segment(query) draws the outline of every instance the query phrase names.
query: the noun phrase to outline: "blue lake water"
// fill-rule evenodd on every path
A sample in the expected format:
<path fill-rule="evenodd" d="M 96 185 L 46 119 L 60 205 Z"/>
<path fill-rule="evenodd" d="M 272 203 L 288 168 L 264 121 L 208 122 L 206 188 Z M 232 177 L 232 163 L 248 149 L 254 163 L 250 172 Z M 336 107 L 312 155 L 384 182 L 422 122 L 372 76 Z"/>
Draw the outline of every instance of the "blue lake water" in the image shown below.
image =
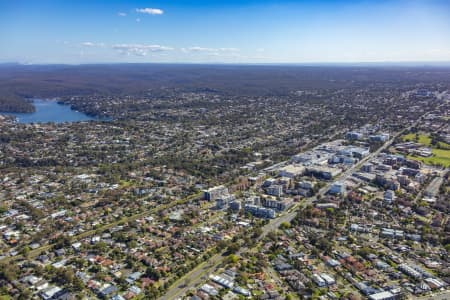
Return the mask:
<path fill-rule="evenodd" d="M 104 120 L 106 119 L 92 117 L 85 114 L 81 112 L 77 111 L 71 109 L 70 105 L 61 104 L 56 101 L 49 100 L 33 99 L 33 104 L 36 110 L 32 113 L 2 113 L 2 114 L 15 116 L 18 123 L 43 123 L 52 122 L 56 123 L 71 122 L 87 121 L 94 120 Z"/>

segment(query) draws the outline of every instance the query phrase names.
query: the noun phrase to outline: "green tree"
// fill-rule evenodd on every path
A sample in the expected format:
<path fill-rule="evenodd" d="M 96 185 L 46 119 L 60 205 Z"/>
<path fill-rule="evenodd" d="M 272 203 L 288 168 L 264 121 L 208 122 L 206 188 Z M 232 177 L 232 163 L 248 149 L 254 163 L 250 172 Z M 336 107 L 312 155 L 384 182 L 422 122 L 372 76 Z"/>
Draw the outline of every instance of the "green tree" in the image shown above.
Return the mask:
<path fill-rule="evenodd" d="M 27 258 L 30 252 L 30 247 L 27 245 L 25 245 L 21 250 L 21 254 L 25 257 Z"/>
<path fill-rule="evenodd" d="M 237 255 L 233 254 L 230 254 L 228 257 L 228 262 L 234 265 L 235 264 L 237 263 L 239 259 Z"/>
<path fill-rule="evenodd" d="M 231 243 L 227 248 L 227 251 L 232 254 L 237 252 L 240 248 L 240 245 L 236 242 Z"/>
<path fill-rule="evenodd" d="M 280 225 L 280 229 L 285 230 L 290 228 L 291 226 L 289 222 L 282 222 Z"/>

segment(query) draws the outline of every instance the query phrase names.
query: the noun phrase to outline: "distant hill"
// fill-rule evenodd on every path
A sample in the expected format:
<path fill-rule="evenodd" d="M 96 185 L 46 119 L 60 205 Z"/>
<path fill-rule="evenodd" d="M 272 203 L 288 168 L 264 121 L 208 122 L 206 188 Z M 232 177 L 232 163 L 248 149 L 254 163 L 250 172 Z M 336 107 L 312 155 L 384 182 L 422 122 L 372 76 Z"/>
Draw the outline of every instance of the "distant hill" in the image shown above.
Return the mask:
<path fill-rule="evenodd" d="M 393 84 L 408 82 L 412 84 L 429 82 L 450 84 L 450 67 L 415 67 L 393 66 L 354 66 L 341 65 L 327 66 L 323 65 L 311 66 L 285 65 L 201 65 L 179 64 L 118 64 L 78 65 L 34 65 L 0 64 L 0 111 L 29 111 L 31 105 L 23 99 L 31 97 L 40 97 L 44 98 L 77 95 L 87 95 L 96 93 L 117 95 L 126 94 L 139 94 L 149 89 L 172 88 L 189 91 L 211 91 L 224 94 L 267 95 L 284 94 L 304 88 L 315 88 L 320 89 L 360 87 L 364 85 Z"/>

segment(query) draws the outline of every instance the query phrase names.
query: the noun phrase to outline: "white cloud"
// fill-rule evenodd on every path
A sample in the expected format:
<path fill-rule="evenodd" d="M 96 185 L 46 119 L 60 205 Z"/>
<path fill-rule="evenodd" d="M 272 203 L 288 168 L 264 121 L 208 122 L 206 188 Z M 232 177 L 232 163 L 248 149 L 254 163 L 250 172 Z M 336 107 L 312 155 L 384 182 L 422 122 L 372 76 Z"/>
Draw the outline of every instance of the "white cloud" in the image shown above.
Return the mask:
<path fill-rule="evenodd" d="M 237 48 L 219 48 L 218 51 L 223 52 L 238 52 L 241 50 Z"/>
<path fill-rule="evenodd" d="M 105 45 L 104 43 L 100 43 L 88 42 L 84 42 L 80 44 L 82 45 L 80 46 L 87 47 L 104 47 Z"/>
<path fill-rule="evenodd" d="M 121 17 L 123 17 L 127 16 L 127 14 L 123 12 L 119 12 L 117 15 Z"/>
<path fill-rule="evenodd" d="M 235 53 L 241 51 L 237 48 L 210 48 L 194 46 L 195 47 L 183 48 L 181 50 L 182 52 L 187 53 L 193 52 L 194 53 L 201 53 L 199 52 L 208 53 L 215 53 L 219 54 L 220 53 L 224 54 L 225 53 Z"/>
<path fill-rule="evenodd" d="M 164 11 L 160 9 L 156 8 L 140 8 L 136 9 L 136 12 L 145 14 L 154 15 L 160 15 L 164 14 Z"/>
<path fill-rule="evenodd" d="M 116 44 L 112 46 L 113 49 L 118 51 L 121 54 L 128 55 L 145 56 L 150 52 L 156 53 L 157 52 L 161 52 L 170 51 L 174 50 L 174 48 L 165 46 L 157 45 L 153 45 L 133 44 Z"/>
<path fill-rule="evenodd" d="M 212 48 L 208 47 L 192 46 L 194 47 L 181 48 L 180 51 L 191 57 L 193 59 L 202 59 L 211 60 L 209 59 L 220 60 L 241 59 L 243 58 L 240 49 L 231 47 Z"/>
<path fill-rule="evenodd" d="M 94 45 L 94 43 L 90 42 L 84 42 L 80 45 L 87 47 L 93 47 Z"/>
<path fill-rule="evenodd" d="M 196 47 L 182 48 L 187 52 L 212 52 L 216 50 L 212 48 L 210 48 L 200 47 L 194 46 Z"/>

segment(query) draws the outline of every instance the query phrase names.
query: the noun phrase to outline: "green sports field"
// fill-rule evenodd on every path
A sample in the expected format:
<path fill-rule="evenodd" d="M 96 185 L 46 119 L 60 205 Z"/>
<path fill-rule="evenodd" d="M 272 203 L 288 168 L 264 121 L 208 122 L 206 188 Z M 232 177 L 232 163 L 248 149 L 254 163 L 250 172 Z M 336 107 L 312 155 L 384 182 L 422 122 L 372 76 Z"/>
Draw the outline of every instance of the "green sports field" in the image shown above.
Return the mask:
<path fill-rule="evenodd" d="M 418 140 L 417 142 L 425 146 L 431 147 L 433 155 L 430 157 L 422 157 L 418 156 L 408 155 L 408 158 L 416 160 L 421 161 L 426 164 L 433 165 L 440 165 L 446 167 L 450 167 L 450 145 L 439 141 L 438 145 L 434 146 L 431 145 L 431 140 L 430 136 L 422 133 L 418 135 Z M 404 141 L 415 141 L 417 134 L 411 133 L 403 136 L 402 139 Z"/>

